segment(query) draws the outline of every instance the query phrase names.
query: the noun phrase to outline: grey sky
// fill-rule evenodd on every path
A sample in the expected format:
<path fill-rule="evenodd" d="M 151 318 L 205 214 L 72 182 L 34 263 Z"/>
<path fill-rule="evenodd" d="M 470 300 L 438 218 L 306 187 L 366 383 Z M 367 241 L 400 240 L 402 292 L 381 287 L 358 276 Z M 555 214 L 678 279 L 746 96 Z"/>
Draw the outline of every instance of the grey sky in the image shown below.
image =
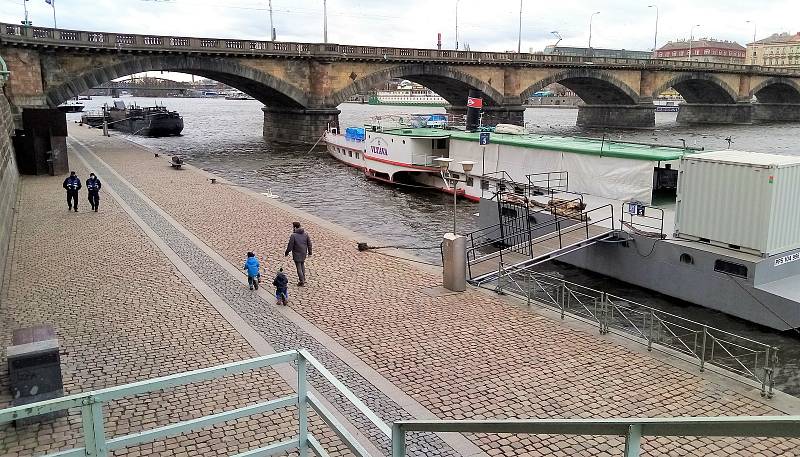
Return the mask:
<path fill-rule="evenodd" d="M 539 50 L 555 41 L 550 33 L 554 29 L 562 33 L 564 45 L 587 46 L 589 15 L 596 10 L 602 13 L 594 18 L 593 46 L 634 49 L 652 49 L 656 11 L 646 5 L 657 2 L 660 10 L 659 44 L 678 38 L 688 37 L 692 23 L 701 24 L 695 35 L 745 42 L 752 39 L 752 25 L 744 22 L 751 19 L 757 23 L 760 37 L 779 31 L 797 32 L 800 27 L 800 1 L 794 0 L 679 0 L 658 2 L 654 0 L 565 0 L 554 2 L 523 0 L 523 49 Z M 159 34 L 263 39 L 268 36 L 267 0 L 55 0 L 60 28 Z M 328 0 L 329 22 L 329 41 L 338 43 L 419 47 L 435 47 L 437 31 L 442 33 L 445 47 L 454 47 L 455 0 Z M 459 41 L 481 50 L 516 50 L 519 0 L 459 0 Z M 273 0 L 274 20 L 280 41 L 322 41 L 322 0 Z M 28 6 L 34 25 L 52 26 L 52 11 L 44 0 L 29 0 Z M 17 22 L 23 18 L 22 0 L 0 0 L 0 21 Z"/>

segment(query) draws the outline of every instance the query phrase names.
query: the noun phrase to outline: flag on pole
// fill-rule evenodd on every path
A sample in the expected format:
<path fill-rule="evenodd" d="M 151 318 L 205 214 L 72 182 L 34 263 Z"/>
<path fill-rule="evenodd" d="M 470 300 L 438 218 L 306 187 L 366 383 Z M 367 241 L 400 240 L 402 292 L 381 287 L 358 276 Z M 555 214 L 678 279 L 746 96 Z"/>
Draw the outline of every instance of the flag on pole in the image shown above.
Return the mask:
<path fill-rule="evenodd" d="M 46 3 L 52 5 L 53 5 L 54 1 L 55 0 L 45 0 Z"/>

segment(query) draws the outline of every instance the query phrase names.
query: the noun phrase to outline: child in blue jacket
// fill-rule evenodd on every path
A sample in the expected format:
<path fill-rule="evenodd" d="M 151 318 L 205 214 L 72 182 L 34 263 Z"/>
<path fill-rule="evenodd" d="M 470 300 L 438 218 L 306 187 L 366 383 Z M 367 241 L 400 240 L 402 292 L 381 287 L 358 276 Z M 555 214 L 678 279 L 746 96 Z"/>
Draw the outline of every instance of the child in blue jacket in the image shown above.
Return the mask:
<path fill-rule="evenodd" d="M 258 260 L 253 252 L 248 252 L 246 261 L 244 264 L 243 269 L 245 270 L 248 277 L 249 290 L 258 290 L 260 277 L 260 265 Z"/>

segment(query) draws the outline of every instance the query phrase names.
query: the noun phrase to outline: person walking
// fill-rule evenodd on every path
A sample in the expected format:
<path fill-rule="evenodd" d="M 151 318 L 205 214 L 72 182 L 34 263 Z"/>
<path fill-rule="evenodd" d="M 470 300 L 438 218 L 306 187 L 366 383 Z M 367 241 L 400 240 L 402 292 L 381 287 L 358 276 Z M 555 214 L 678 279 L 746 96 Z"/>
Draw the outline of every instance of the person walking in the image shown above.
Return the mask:
<path fill-rule="evenodd" d="M 78 192 L 82 186 L 81 181 L 76 174 L 75 171 L 71 171 L 70 176 L 65 179 L 63 183 L 63 187 L 67 192 L 67 201 L 69 210 L 73 210 L 73 207 L 75 212 L 78 212 Z"/>
<path fill-rule="evenodd" d="M 250 290 L 258 290 L 259 286 L 260 274 L 260 264 L 258 260 L 253 252 L 247 252 L 247 257 L 243 267 L 245 271 L 248 278 L 248 284 Z"/>
<path fill-rule="evenodd" d="M 94 211 L 97 212 L 99 207 L 99 192 L 103 184 L 99 180 L 94 173 L 90 173 L 90 177 L 86 181 L 86 185 L 88 193 L 88 199 L 91 206 Z"/>
<path fill-rule="evenodd" d="M 303 287 L 306 281 L 305 268 L 304 263 L 307 257 L 312 255 L 312 243 L 310 237 L 305 231 L 299 222 L 293 222 L 293 232 L 290 236 L 287 248 L 285 252 L 286 257 L 291 252 L 296 267 L 298 279 L 298 286 Z"/>
<path fill-rule="evenodd" d="M 276 299 L 276 304 L 286 306 L 288 302 L 288 279 L 285 274 L 282 267 L 281 267 L 277 273 L 273 283 L 276 289 L 275 295 Z"/>

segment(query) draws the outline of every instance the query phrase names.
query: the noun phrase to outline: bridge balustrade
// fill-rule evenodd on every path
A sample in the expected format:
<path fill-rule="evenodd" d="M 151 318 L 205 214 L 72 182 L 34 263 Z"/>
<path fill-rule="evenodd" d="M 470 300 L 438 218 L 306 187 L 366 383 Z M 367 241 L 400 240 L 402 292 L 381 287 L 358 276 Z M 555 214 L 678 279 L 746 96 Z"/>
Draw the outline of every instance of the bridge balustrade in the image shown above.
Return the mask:
<path fill-rule="evenodd" d="M 82 46 L 89 48 L 135 48 L 140 46 L 147 50 L 157 47 L 183 52 L 195 50 L 200 52 L 214 50 L 221 52 L 237 52 L 257 54 L 266 53 L 286 53 L 358 55 L 369 59 L 399 57 L 426 60 L 457 60 L 471 62 L 489 61 L 498 62 L 523 61 L 567 66 L 588 64 L 614 66 L 634 66 L 640 68 L 710 70 L 751 73 L 800 76 L 796 69 L 695 61 L 680 61 L 653 59 L 636 59 L 515 53 L 480 52 L 428 49 L 377 47 L 349 45 L 297 43 L 278 43 L 257 41 L 208 38 L 167 37 L 163 36 L 106 33 L 70 30 L 61 30 L 43 27 L 28 27 L 14 24 L 0 23 L 0 36 L 10 43 L 31 41 L 49 45 Z"/>
<path fill-rule="evenodd" d="M 134 35 L 122 35 L 118 34 L 114 36 L 116 37 L 116 41 L 117 46 L 122 45 L 132 45 L 136 44 L 136 39 Z"/>
<path fill-rule="evenodd" d="M 102 43 L 106 42 L 105 35 L 104 33 L 94 32 L 88 32 L 87 35 L 87 41 L 97 43 Z"/>
<path fill-rule="evenodd" d="M 161 46 L 164 44 L 162 39 L 161 37 L 151 36 L 147 36 L 143 37 L 143 43 L 147 45 L 156 45 Z"/>

